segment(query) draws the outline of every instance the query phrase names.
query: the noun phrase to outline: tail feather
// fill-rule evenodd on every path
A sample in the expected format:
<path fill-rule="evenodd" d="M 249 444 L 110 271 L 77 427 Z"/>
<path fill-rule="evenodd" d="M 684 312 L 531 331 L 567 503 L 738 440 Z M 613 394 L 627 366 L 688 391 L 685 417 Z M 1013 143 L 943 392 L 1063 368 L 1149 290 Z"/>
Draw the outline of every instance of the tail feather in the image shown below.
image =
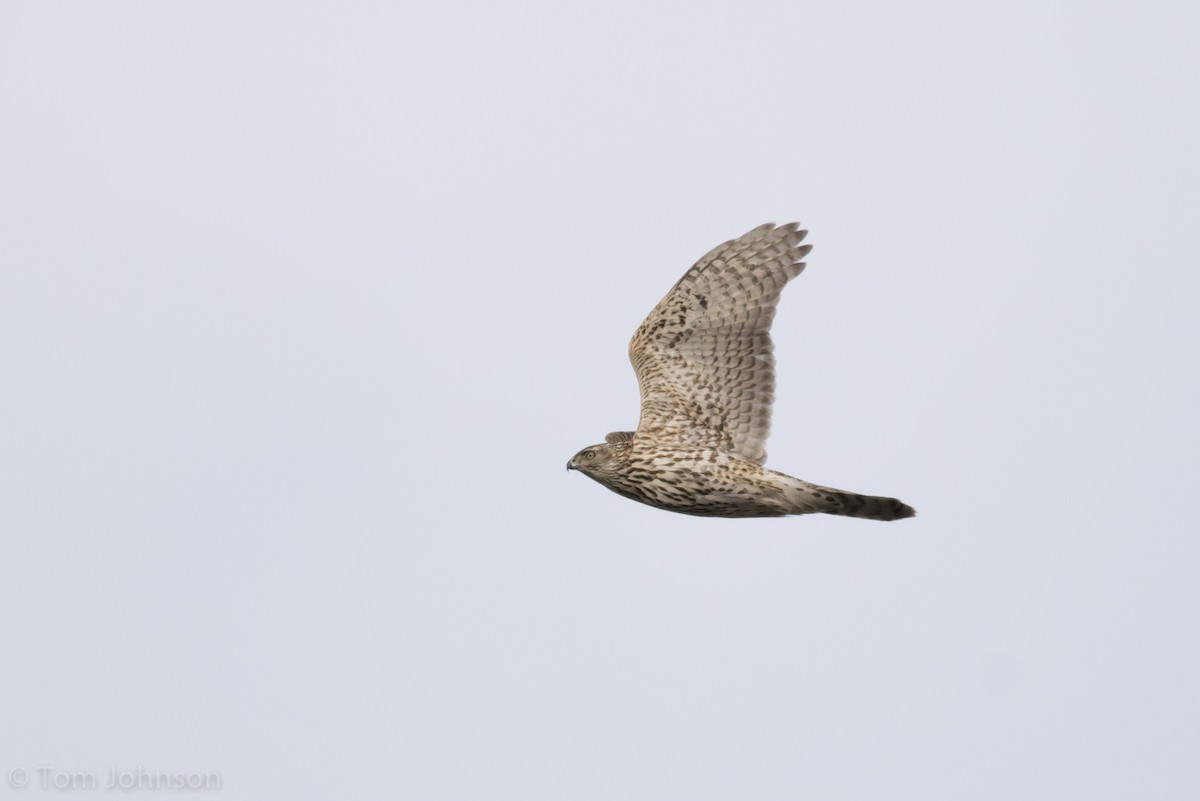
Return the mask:
<path fill-rule="evenodd" d="M 842 490 L 821 486 L 786 476 L 789 481 L 784 491 L 789 500 L 797 506 L 796 514 L 817 512 L 852 517 L 887 521 L 913 517 L 916 513 L 914 509 L 895 498 L 862 495 Z"/>

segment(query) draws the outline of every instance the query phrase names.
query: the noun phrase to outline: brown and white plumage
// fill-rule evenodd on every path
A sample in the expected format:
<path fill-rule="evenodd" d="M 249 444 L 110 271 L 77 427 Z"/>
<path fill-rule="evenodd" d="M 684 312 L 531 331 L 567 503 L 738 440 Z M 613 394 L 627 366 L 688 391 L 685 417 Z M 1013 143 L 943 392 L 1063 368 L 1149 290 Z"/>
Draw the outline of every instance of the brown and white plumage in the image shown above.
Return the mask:
<path fill-rule="evenodd" d="M 671 511 L 707 516 L 758 517 L 820 512 L 885 520 L 910 517 L 916 512 L 896 499 L 860 495 L 816 485 L 764 468 L 775 385 L 773 347 L 769 332 L 782 289 L 806 266 L 801 260 L 812 247 L 801 244 L 807 232 L 792 223 L 782 226 L 764 225 L 717 247 L 700 259 L 656 306 L 635 333 L 628 349 L 641 391 L 641 413 L 637 431 L 608 434 L 606 443 L 581 450 L 568 464 L 623 496 Z"/>

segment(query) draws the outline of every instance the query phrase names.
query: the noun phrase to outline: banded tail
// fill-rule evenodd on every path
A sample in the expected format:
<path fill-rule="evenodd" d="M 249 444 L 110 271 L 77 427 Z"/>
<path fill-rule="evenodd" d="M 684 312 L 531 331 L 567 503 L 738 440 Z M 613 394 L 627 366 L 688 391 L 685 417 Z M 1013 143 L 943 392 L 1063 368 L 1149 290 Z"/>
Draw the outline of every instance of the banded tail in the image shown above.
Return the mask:
<path fill-rule="evenodd" d="M 867 496 L 814 484 L 783 474 L 777 474 L 782 478 L 785 497 L 797 507 L 793 514 L 800 514 L 817 512 L 852 517 L 887 521 L 913 517 L 916 513 L 914 509 L 895 498 L 875 496 Z"/>

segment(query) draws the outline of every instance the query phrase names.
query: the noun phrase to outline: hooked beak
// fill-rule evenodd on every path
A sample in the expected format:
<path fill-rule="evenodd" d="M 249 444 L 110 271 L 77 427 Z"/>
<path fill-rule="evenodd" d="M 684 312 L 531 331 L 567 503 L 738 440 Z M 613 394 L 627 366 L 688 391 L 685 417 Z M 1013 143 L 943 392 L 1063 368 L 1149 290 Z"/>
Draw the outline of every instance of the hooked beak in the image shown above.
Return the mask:
<path fill-rule="evenodd" d="M 573 469 L 576 469 L 574 465 L 574 460 L 572 457 L 572 459 L 568 461 L 566 468 L 569 471 Z"/>

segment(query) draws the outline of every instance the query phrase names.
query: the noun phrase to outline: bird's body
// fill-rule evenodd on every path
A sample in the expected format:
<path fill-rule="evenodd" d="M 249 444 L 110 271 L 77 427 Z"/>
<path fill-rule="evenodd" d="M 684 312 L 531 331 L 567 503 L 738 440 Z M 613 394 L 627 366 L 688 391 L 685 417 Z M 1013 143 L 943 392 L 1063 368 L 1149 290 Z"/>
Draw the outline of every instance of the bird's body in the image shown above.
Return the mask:
<path fill-rule="evenodd" d="M 646 318 L 631 341 L 629 352 L 641 389 L 641 416 L 637 431 L 608 434 L 605 443 L 584 449 L 567 463 L 620 495 L 660 508 L 686 514 L 720 517 L 771 517 L 818 512 L 884 520 L 911 517 L 915 511 L 896 499 L 860 495 L 812 484 L 763 467 L 774 392 L 774 362 L 769 331 L 782 288 L 805 267 L 801 260 L 810 248 L 800 244 L 806 233 L 793 224 L 777 227 L 766 224 L 714 249 L 692 267 Z"/>
<path fill-rule="evenodd" d="M 775 517 L 808 512 L 831 511 L 830 504 L 854 512 L 854 516 L 888 520 L 901 515 L 903 505 L 893 499 L 867 497 L 818 486 L 766 468 L 727 452 L 712 449 L 696 450 L 667 447 L 631 432 L 617 432 L 606 445 L 602 464 L 597 462 L 598 455 L 577 461 L 591 463 L 584 472 L 622 496 L 659 508 L 699 516 L 724 517 Z"/>

